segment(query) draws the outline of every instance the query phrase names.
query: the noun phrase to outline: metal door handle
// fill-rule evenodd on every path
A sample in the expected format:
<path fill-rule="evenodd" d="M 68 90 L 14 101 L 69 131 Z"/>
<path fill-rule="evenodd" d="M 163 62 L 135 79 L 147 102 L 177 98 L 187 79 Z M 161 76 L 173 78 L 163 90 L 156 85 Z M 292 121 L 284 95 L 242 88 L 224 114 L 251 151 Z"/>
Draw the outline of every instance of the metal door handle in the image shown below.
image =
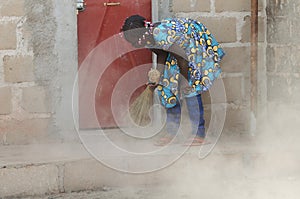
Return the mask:
<path fill-rule="evenodd" d="M 104 3 L 104 6 L 118 6 L 122 4 L 119 2 L 107 2 L 109 3 Z"/>
<path fill-rule="evenodd" d="M 77 0 L 77 5 L 76 3 L 77 11 L 78 13 L 80 11 L 81 12 L 85 10 L 87 3 L 86 5 L 85 0 Z"/>

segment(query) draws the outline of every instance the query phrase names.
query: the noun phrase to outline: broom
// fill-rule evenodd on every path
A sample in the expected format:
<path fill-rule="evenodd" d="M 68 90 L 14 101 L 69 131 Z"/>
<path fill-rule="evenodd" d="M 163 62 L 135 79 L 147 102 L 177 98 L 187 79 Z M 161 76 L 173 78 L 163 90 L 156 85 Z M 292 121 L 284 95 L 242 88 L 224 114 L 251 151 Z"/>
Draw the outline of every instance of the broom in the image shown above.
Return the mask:
<path fill-rule="evenodd" d="M 149 82 L 152 82 L 147 85 L 147 86 L 145 90 L 138 96 L 130 106 L 129 109 L 130 116 L 133 121 L 139 126 L 144 126 L 148 125 L 151 121 L 151 115 L 150 110 L 153 104 L 153 93 L 154 89 L 151 88 L 151 84 L 154 85 L 158 83 L 160 76 L 160 72 L 156 69 L 152 69 L 148 72 Z"/>

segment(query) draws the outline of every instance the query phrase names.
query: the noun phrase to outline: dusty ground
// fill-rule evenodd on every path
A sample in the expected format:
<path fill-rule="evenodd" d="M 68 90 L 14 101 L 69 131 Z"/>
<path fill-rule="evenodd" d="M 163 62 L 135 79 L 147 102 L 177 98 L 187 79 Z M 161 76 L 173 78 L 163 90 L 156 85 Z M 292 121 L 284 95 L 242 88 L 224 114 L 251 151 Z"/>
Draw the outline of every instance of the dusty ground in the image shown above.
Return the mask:
<path fill-rule="evenodd" d="M 104 190 L 94 191 L 89 191 L 60 194 L 48 196 L 32 197 L 28 197 L 23 199 L 159 199 L 164 198 L 167 196 L 163 196 L 163 194 L 162 190 L 155 189 L 151 188 L 151 190 L 146 188 L 127 189 L 107 188 L 102 189 Z M 190 197 L 183 195 L 178 198 L 186 199 Z"/>

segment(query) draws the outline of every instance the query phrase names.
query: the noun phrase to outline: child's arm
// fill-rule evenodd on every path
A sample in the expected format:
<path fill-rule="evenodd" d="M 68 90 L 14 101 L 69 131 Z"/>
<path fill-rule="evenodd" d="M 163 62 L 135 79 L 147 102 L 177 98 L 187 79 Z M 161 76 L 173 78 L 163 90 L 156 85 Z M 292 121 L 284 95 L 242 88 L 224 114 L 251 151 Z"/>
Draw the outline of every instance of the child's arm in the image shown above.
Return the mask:
<path fill-rule="evenodd" d="M 168 55 L 168 52 L 165 51 L 160 49 L 151 49 L 151 51 L 155 53 L 157 56 L 157 70 L 161 73 L 159 74 L 163 74 L 164 70 L 165 63 Z"/>

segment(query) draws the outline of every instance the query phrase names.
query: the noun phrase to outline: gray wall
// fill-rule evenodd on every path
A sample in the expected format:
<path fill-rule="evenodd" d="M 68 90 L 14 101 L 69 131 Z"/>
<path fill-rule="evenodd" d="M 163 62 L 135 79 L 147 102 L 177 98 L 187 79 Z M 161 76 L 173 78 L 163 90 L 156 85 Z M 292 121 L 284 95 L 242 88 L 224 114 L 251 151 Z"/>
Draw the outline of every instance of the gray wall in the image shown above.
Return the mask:
<path fill-rule="evenodd" d="M 268 15 L 268 46 L 267 53 L 268 95 L 269 106 L 270 110 L 282 105 L 290 105 L 295 107 L 299 107 L 300 103 L 299 97 L 300 93 L 300 53 L 300 25 L 299 21 L 300 13 L 300 2 L 297 0 L 281 0 L 277 1 L 269 0 L 267 9 Z"/>
<path fill-rule="evenodd" d="M 0 143 L 7 144 L 23 144 L 36 142 L 67 139 L 69 135 L 67 132 L 75 132 L 72 114 L 72 91 L 77 69 L 77 30 L 75 1 L 71 0 L 46 0 L 42 1 L 32 0 L 14 0 L 1 2 L 0 11 L 0 35 L 1 39 L 0 44 L 0 88 L 1 90 L 0 101 L 2 105 L 0 113 Z"/>
<path fill-rule="evenodd" d="M 43 1 L 29 0 L 12 0 L 1 3 L 0 10 L 0 103 L 0 143 L 9 144 L 20 144 L 33 142 L 51 138 L 58 140 L 70 139 L 75 135 L 72 110 L 72 89 L 77 70 L 77 29 L 75 4 L 73 0 L 47 0 Z M 249 44 L 249 20 L 250 10 L 249 1 L 230 0 L 225 2 L 220 0 L 190 0 L 188 4 L 184 1 L 178 0 L 157 0 L 157 19 L 174 16 L 192 17 L 204 22 L 222 44 L 227 54 L 223 61 L 224 81 L 228 98 L 228 107 L 226 125 L 226 130 L 240 132 L 248 130 L 249 112 L 249 63 L 250 57 Z M 261 107 L 265 107 L 266 101 L 270 111 L 279 104 L 289 104 L 299 108 L 300 73 L 299 60 L 299 17 L 300 3 L 296 0 L 286 0 L 270 1 L 261 0 L 259 6 L 260 11 L 259 36 L 260 45 L 259 72 L 259 96 Z M 207 116 L 209 121 L 209 96 L 204 96 L 207 112 Z M 264 11 L 267 4 L 267 13 Z"/>
<path fill-rule="evenodd" d="M 50 130 L 51 134 L 58 133 L 59 139 L 65 136 L 67 132 L 74 131 L 74 125 L 72 113 L 72 96 L 73 86 L 77 70 L 77 39 L 76 10 L 74 1 L 70 0 L 51 0 L 45 1 L 27 0 L 25 5 L 27 10 L 27 25 L 29 30 L 32 34 L 31 38 L 32 48 L 34 55 L 34 65 L 37 66 L 35 70 L 35 75 L 37 84 L 46 88 L 47 92 L 47 99 L 52 115 Z"/>

